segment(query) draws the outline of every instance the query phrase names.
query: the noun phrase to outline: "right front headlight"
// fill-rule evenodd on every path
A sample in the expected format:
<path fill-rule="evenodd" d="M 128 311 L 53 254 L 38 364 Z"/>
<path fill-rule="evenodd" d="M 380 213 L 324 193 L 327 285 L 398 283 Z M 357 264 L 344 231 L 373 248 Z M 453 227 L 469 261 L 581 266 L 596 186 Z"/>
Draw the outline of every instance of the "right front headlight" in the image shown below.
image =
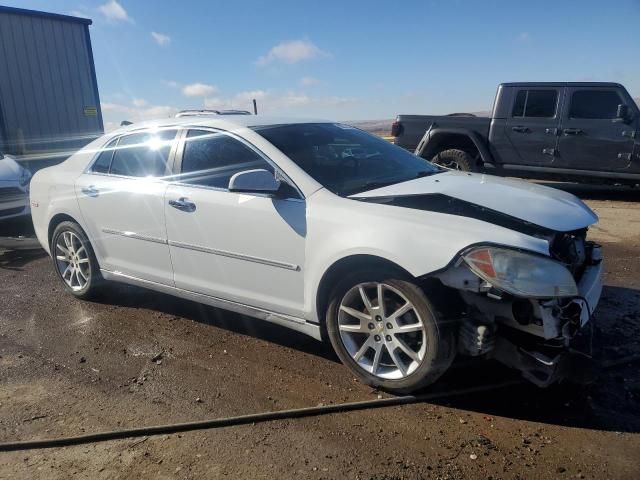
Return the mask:
<path fill-rule="evenodd" d="M 549 258 L 508 249 L 496 247 L 478 247 L 470 250 L 463 255 L 464 260 L 472 271 L 481 278 L 497 288 L 516 296 L 535 298 L 570 297 L 578 295 L 578 290 L 572 274 L 564 265 Z"/>

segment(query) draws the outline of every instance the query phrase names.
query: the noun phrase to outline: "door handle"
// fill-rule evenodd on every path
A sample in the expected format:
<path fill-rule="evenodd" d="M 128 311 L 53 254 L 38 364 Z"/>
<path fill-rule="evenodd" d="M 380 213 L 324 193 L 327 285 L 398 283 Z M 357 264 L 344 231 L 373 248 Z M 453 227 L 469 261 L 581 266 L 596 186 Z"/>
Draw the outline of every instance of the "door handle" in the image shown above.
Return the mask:
<path fill-rule="evenodd" d="M 563 130 L 563 132 L 565 136 L 572 135 L 580 135 L 584 133 L 585 132 L 581 129 L 577 128 L 567 128 Z"/>
<path fill-rule="evenodd" d="M 512 131 L 520 133 L 529 133 L 530 131 L 531 130 L 527 127 L 523 126 L 513 126 L 512 129 Z"/>
<path fill-rule="evenodd" d="M 95 186 L 91 185 L 90 186 L 81 188 L 81 192 L 85 195 L 92 197 L 96 197 L 99 195 L 99 191 Z"/>
<path fill-rule="evenodd" d="M 196 210 L 196 205 L 192 202 L 188 201 L 188 199 L 184 197 L 179 198 L 181 199 L 175 200 L 169 200 L 169 205 L 179 210 L 187 212 L 192 212 Z"/>
<path fill-rule="evenodd" d="M 556 128 L 546 128 L 545 130 L 545 134 L 556 135 L 557 135 L 558 131 L 558 129 Z"/>

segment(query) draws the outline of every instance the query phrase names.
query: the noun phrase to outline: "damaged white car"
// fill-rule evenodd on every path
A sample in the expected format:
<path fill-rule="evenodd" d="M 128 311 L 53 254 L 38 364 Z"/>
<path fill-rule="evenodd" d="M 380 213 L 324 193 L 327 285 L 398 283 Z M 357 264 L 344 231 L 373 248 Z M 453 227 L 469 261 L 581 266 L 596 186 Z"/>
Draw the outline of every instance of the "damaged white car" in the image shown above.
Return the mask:
<path fill-rule="evenodd" d="M 588 324 L 601 294 L 601 248 L 586 238 L 587 230 L 598 218 L 582 201 L 567 193 L 523 182 L 441 169 L 362 130 L 339 124 L 253 116 L 189 117 L 129 126 L 102 137 L 61 164 L 38 172 L 31 183 L 32 214 L 38 239 L 51 254 L 56 271 L 68 291 L 82 299 L 96 293 L 104 280 L 122 281 L 253 316 L 329 341 L 340 358 L 363 382 L 395 392 L 410 392 L 433 382 L 448 369 L 457 354 L 496 359 L 514 368 L 539 385 L 547 385 L 563 377 L 573 337 Z"/>

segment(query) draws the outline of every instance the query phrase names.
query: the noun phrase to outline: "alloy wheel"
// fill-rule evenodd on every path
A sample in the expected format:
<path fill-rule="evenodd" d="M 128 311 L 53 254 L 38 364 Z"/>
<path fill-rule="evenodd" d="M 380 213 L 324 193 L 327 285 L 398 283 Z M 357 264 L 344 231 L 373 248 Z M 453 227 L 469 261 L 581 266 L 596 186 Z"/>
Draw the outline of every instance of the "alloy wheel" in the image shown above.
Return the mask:
<path fill-rule="evenodd" d="M 70 230 L 65 230 L 57 237 L 55 246 L 56 264 L 57 268 L 63 280 L 72 290 L 77 291 L 84 289 L 88 282 L 91 274 L 91 267 L 88 253 L 85 246 L 79 236 Z"/>
<path fill-rule="evenodd" d="M 420 365 L 425 357 L 426 345 L 426 332 L 424 324 L 415 306 L 397 289 L 385 283 L 370 282 L 356 285 L 345 294 L 339 307 L 338 326 L 341 340 L 352 359 L 365 371 L 380 378 L 391 379 L 400 379 L 412 374 Z"/>

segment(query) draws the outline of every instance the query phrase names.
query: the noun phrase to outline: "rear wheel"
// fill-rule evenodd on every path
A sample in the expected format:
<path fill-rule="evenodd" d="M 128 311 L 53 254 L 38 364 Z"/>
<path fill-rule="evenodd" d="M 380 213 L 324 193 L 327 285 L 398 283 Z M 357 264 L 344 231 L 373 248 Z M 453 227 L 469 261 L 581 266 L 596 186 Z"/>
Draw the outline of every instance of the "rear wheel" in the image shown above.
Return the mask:
<path fill-rule="evenodd" d="M 94 296 L 103 281 L 96 258 L 90 243 L 80 226 L 76 222 L 66 221 L 59 224 L 54 231 L 51 243 L 51 253 L 55 268 L 67 291 L 79 298 L 85 299 Z"/>
<path fill-rule="evenodd" d="M 431 304 L 423 292 L 418 286 L 396 274 L 379 272 L 359 272 L 351 275 L 337 285 L 331 296 L 327 317 L 327 331 L 333 347 L 343 363 L 364 383 L 396 393 L 407 393 L 428 385 L 437 380 L 450 365 L 455 354 L 452 332 L 445 324 L 439 321 Z"/>
<path fill-rule="evenodd" d="M 473 157 L 468 153 L 462 150 L 456 149 L 449 149 L 438 153 L 432 158 L 431 162 L 445 168 L 453 170 L 467 171 L 467 172 L 475 170 L 475 163 Z"/>

